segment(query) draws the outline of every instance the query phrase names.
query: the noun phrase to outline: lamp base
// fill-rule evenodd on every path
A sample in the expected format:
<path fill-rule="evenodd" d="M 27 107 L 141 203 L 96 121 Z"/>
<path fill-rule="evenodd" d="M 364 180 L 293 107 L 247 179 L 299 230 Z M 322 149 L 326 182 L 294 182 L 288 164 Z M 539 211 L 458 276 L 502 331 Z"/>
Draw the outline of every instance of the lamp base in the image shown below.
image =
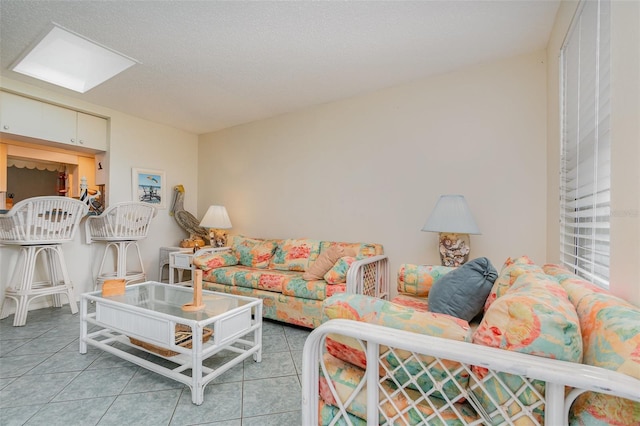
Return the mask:
<path fill-rule="evenodd" d="M 457 267 L 468 261 L 470 251 L 469 236 L 468 234 L 445 233 L 439 233 L 439 250 L 442 266 Z"/>
<path fill-rule="evenodd" d="M 209 228 L 210 245 L 213 247 L 225 247 L 227 242 L 227 231 L 221 229 Z"/>

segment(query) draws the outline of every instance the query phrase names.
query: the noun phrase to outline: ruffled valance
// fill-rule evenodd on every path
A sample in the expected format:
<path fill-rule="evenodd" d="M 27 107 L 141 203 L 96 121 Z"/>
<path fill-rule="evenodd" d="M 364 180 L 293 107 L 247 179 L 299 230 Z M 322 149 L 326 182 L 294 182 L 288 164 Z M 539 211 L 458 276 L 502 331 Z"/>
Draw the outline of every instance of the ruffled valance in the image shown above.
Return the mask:
<path fill-rule="evenodd" d="M 33 169 L 43 170 L 54 171 L 64 170 L 65 166 L 63 164 L 43 161 L 26 160 L 13 158 L 7 158 L 7 166 L 11 167 Z"/>

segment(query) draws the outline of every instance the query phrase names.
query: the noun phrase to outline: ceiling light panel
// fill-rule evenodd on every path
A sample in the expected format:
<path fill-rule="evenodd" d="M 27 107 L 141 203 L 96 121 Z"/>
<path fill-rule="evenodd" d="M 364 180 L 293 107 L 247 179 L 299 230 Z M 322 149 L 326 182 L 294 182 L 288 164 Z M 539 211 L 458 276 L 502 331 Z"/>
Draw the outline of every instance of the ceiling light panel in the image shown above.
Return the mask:
<path fill-rule="evenodd" d="M 138 62 L 110 49 L 104 47 L 90 40 L 55 25 L 52 30 L 29 52 L 13 67 L 13 71 L 82 93 L 87 91 L 120 73 Z"/>

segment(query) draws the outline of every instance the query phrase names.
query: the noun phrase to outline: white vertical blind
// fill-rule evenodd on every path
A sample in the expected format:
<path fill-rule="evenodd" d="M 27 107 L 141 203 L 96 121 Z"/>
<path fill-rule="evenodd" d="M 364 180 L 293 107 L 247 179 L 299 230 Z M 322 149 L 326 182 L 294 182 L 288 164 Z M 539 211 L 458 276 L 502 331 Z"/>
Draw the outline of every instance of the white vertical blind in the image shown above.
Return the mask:
<path fill-rule="evenodd" d="M 560 199 L 561 259 L 562 263 L 579 275 L 603 287 L 609 286 L 610 211 L 610 0 L 584 0 L 580 5 L 561 51 L 562 75 L 562 105 L 561 178 Z"/>

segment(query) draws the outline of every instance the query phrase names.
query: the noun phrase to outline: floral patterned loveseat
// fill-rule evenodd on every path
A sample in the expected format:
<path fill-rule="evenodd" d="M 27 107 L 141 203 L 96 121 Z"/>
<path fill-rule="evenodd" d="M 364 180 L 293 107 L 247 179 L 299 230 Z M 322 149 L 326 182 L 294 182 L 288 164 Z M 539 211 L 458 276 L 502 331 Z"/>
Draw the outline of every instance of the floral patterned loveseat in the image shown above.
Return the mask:
<path fill-rule="evenodd" d="M 399 296 L 390 302 L 360 295 L 334 295 L 324 302 L 325 323 L 314 330 L 306 341 L 303 356 L 303 424 L 370 424 L 487 425 L 504 424 L 527 425 L 640 425 L 640 309 L 556 265 L 538 266 L 526 257 L 507 260 L 491 287 L 480 316 L 472 323 L 454 316 L 430 311 L 432 300 L 429 296 L 454 268 L 403 264 L 398 275 Z"/>
<path fill-rule="evenodd" d="M 388 261 L 381 244 L 334 242 L 303 238 L 299 239 L 260 239 L 234 235 L 228 238 L 227 247 L 220 249 L 204 249 L 197 252 L 193 261 L 194 266 L 203 270 L 203 288 L 210 290 L 259 298 L 263 299 L 263 317 L 310 328 L 320 325 L 322 318 L 322 305 L 325 299 L 336 293 L 357 293 L 386 299 L 388 286 Z"/>

